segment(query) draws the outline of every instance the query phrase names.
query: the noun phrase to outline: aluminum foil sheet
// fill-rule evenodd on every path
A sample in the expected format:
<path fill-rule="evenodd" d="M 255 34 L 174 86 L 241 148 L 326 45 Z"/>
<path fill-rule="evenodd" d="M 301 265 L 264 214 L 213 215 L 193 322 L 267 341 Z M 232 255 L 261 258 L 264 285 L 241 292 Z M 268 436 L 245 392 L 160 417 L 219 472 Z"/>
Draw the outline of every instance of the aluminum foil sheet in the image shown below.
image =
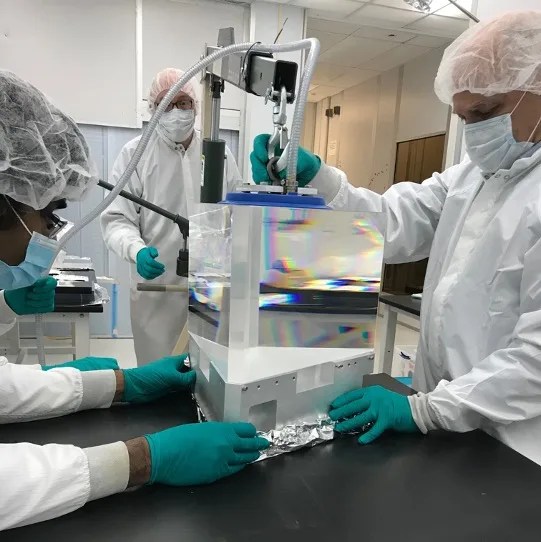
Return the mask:
<path fill-rule="evenodd" d="M 260 455 L 259 461 L 285 453 L 295 451 L 302 448 L 311 447 L 334 439 L 334 423 L 330 418 L 326 417 L 311 423 L 307 422 L 301 422 L 298 424 L 285 426 L 280 429 L 275 429 L 268 432 L 259 432 L 258 435 L 268 440 L 272 445 Z"/>
<path fill-rule="evenodd" d="M 309 448 L 334 439 L 335 435 L 334 429 L 335 423 L 328 417 L 323 417 L 312 423 L 306 422 L 301 422 L 298 424 L 286 426 L 280 429 L 275 429 L 268 432 L 258 432 L 258 435 L 268 440 L 272 444 L 269 448 L 263 452 L 258 460 L 259 461 L 298 450 L 302 448 Z M 349 435 L 360 434 L 371 428 L 373 424 L 369 423 L 359 430 L 348 433 Z M 335 434 L 339 436 L 344 436 L 344 434 Z"/>
<path fill-rule="evenodd" d="M 270 447 L 266 450 L 262 452 L 257 462 L 291 452 L 304 448 L 310 448 L 323 443 L 331 441 L 335 438 L 335 434 L 334 430 L 335 422 L 328 417 L 322 417 L 312 422 L 303 421 L 296 424 L 287 425 L 280 429 L 274 429 L 267 432 L 258 432 L 258 436 L 263 437 L 271 443 Z M 196 408 L 197 415 L 199 423 L 208 421 L 194 394 L 192 394 L 192 399 Z M 370 423 L 362 427 L 361 431 L 355 431 L 348 434 L 359 434 L 368 430 L 374 424 Z"/>

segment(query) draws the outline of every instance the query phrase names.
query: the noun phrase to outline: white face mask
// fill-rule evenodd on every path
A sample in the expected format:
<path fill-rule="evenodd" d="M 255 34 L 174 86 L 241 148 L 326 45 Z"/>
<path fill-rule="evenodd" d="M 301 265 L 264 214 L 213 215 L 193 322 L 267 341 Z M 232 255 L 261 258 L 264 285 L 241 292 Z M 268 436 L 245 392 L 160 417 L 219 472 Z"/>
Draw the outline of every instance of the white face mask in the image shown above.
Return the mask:
<path fill-rule="evenodd" d="M 182 110 L 175 108 L 170 111 L 163 114 L 158 121 L 158 130 L 161 135 L 164 136 L 171 141 L 177 143 L 185 141 L 193 133 L 195 122 L 195 110 Z"/>
<path fill-rule="evenodd" d="M 490 119 L 465 126 L 464 133 L 466 150 L 472 162 L 480 168 L 482 172 L 491 174 L 503 169 L 508 169 L 523 155 L 534 146 L 532 139 L 541 121 L 540 119 L 527 141 L 521 142 L 516 141 L 513 134 L 512 115 L 524 98 L 524 94 L 511 113 L 498 116 Z"/>

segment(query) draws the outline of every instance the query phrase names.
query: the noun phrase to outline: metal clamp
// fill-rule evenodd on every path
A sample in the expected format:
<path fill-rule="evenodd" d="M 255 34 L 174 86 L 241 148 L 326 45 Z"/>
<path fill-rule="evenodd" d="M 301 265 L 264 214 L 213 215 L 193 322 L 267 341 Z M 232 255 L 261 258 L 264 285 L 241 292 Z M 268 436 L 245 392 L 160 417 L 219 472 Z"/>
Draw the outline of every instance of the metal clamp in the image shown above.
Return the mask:
<path fill-rule="evenodd" d="M 283 170 L 287 161 L 287 154 L 289 142 L 288 131 L 286 124 L 287 120 L 286 108 L 287 104 L 287 95 L 286 88 L 282 87 L 279 95 L 280 97 L 279 101 L 274 103 L 273 110 L 273 118 L 274 130 L 272 135 L 269 140 L 267 147 L 268 155 L 267 171 L 271 180 L 274 185 L 285 185 L 285 180 L 280 179 L 279 172 Z M 276 152 L 277 147 L 282 151 L 278 156 Z M 277 91 L 273 91 L 272 94 L 277 96 Z"/>

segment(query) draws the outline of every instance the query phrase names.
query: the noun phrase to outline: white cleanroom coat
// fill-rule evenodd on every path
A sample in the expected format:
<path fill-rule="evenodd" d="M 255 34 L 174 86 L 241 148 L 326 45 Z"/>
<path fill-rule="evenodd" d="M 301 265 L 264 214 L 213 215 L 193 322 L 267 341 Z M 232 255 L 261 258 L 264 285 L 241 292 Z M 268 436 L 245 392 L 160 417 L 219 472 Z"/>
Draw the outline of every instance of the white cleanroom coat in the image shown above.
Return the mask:
<path fill-rule="evenodd" d="M 82 449 L 74 446 L 53 444 L 42 446 L 26 443 L 2 443 L 2 431 L 0 427 L 0 530 L 34 523 L 63 515 L 79 508 L 88 501 L 122 491 L 127 487 L 129 476 L 129 458 L 125 444 L 121 442 L 93 448 Z M 67 368 L 42 371 L 39 365 L 28 366 L 10 364 L 4 357 L 0 357 L 0 424 L 11 423 L 56 417 L 86 409 L 109 407 L 113 400 L 116 388 L 115 373 L 110 370 L 83 373 L 75 369 Z M 10 317 L 14 322 L 14 316 L 0 292 L 0 335 L 8 330 Z"/>
<path fill-rule="evenodd" d="M 461 432 L 481 428 L 527 457 L 541 464 L 541 150 L 538 145 L 529 156 L 520 159 L 508 170 L 502 170 L 490 177 L 485 175 L 468 159 L 440 174 L 436 173 L 422 184 L 397 183 L 383 195 L 349 185 L 343 172 L 324 165 L 312 183 L 335 209 L 362 210 L 382 210 L 386 229 L 385 262 L 390 263 L 405 263 L 429 257 L 421 314 L 421 334 L 413 386 L 423 393 L 410 398 L 414 420 L 423 431 L 436 428 Z"/>
<path fill-rule="evenodd" d="M 101 217 L 102 231 L 107 247 L 120 257 L 132 263 L 131 270 L 131 321 L 138 366 L 171 354 L 187 319 L 188 295 L 183 293 L 138 292 L 136 288 L 138 282 L 147 282 L 137 274 L 135 263 L 137 253 L 146 246 L 155 246 L 159 252 L 158 258 L 166 267 L 165 273 L 151 282 L 155 284 L 179 284 L 182 279 L 176 275 L 176 265 L 182 238 L 178 226 L 171 221 L 124 198 L 118 196 Z M 194 211 L 194 205 L 200 201 L 201 178 L 201 140 L 196 133 L 187 150 L 181 144 L 173 144 L 155 131 L 126 189 L 139 196 L 169 211 L 188 218 Z M 139 136 L 126 144 L 115 162 L 111 175 L 111 183 L 116 184 L 127 166 L 139 141 Z M 227 147 L 224 179 L 225 191 L 231 191 L 242 182 L 235 160 Z"/>

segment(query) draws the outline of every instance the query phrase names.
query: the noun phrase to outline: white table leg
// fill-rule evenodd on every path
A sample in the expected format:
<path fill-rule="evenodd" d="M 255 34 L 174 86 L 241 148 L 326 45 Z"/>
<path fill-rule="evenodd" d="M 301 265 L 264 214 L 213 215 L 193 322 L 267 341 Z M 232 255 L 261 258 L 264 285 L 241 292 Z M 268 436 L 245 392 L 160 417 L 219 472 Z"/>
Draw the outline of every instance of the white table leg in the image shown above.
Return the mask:
<path fill-rule="evenodd" d="M 380 307 L 383 317 L 383 322 L 381 328 L 381 336 L 379 339 L 379 370 L 384 373 L 391 375 L 394 352 L 395 339 L 397 322 L 397 312 L 387 304 L 381 303 Z"/>
<path fill-rule="evenodd" d="M 79 313 L 75 319 L 72 330 L 72 336 L 75 353 L 75 359 L 79 359 L 90 355 L 90 325 L 89 314 L 83 313 Z"/>

